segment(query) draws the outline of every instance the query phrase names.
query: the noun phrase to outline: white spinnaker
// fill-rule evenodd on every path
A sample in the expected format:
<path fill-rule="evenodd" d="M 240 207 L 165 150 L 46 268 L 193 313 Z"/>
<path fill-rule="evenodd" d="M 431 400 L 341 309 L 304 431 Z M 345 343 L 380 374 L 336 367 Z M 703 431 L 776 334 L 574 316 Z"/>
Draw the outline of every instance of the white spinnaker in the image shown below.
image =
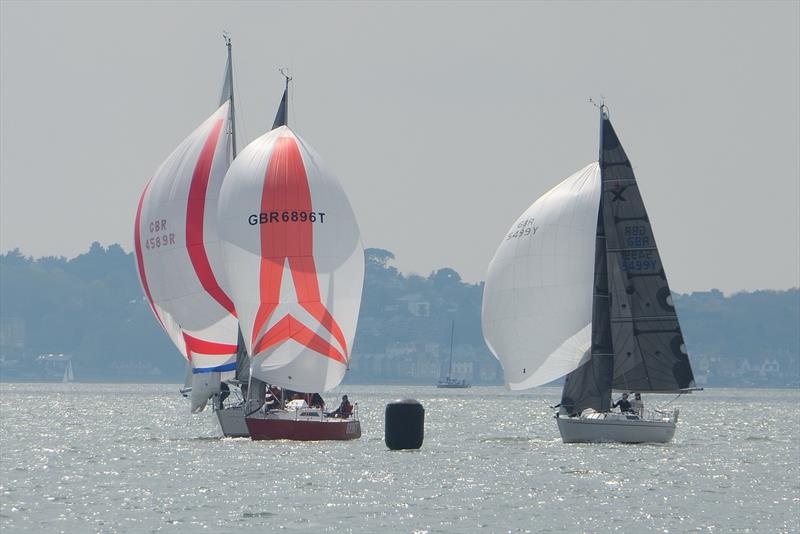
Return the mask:
<path fill-rule="evenodd" d="M 482 328 L 487 345 L 503 366 L 506 382 L 512 390 L 532 388 L 552 381 L 575 369 L 581 362 L 590 347 L 595 243 L 600 194 L 600 173 L 598 163 L 593 163 L 564 180 L 533 203 L 518 219 L 506 234 L 489 266 L 483 295 L 482 312 Z"/>
<path fill-rule="evenodd" d="M 226 274 L 251 362 L 251 376 L 274 385 L 302 392 L 326 391 L 339 384 L 344 375 L 355 335 L 364 277 L 364 257 L 360 234 L 353 210 L 339 182 L 324 166 L 314 151 L 286 126 L 281 126 L 255 140 L 240 153 L 229 169 L 221 191 L 218 207 Z"/>
<path fill-rule="evenodd" d="M 191 361 L 194 375 L 192 411 L 202 410 L 208 395 L 219 389 L 220 373 L 232 372 L 235 368 L 238 327 L 234 309 L 225 288 L 216 218 L 219 190 L 231 160 L 229 101 L 227 101 L 180 144 L 158 169 L 146 187 L 137 210 L 135 234 L 135 244 L 140 280 L 157 318 L 182 354 Z"/>

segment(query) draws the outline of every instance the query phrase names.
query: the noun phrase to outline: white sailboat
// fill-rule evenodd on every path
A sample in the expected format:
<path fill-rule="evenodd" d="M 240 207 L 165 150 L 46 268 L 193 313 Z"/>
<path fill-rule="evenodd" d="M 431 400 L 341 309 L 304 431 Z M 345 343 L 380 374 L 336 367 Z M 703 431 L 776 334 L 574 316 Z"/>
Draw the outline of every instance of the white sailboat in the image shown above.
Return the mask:
<path fill-rule="evenodd" d="M 62 378 L 62 383 L 70 383 L 74 381 L 74 376 L 71 358 L 66 360 L 65 368 L 64 370 L 64 374 Z"/>
<path fill-rule="evenodd" d="M 339 419 L 325 416 L 323 412 L 298 401 L 270 410 L 261 409 L 267 385 L 302 393 L 322 392 L 337 386 L 343 378 L 349 361 L 357 323 L 364 277 L 364 252 L 355 216 L 341 184 L 326 168 L 317 154 L 288 125 L 289 76 L 272 129 L 248 145 L 231 165 L 221 189 L 217 208 L 225 271 L 250 362 L 247 425 L 252 439 L 352 439 L 361 436 L 358 418 Z"/>
<path fill-rule="evenodd" d="M 451 329 L 449 359 L 448 372 L 446 378 L 440 378 L 437 384 L 437 388 L 454 389 L 470 388 L 470 383 L 463 379 L 456 379 L 452 377 L 453 359 L 454 329 L 454 322 L 451 322 Z"/>
<path fill-rule="evenodd" d="M 507 384 L 513 390 L 532 388 L 567 375 L 556 419 L 564 442 L 616 441 L 621 442 L 670 442 L 675 432 L 678 412 L 612 413 L 612 390 L 678 394 L 696 390 L 687 351 L 649 219 L 629 160 L 610 122 L 605 106 L 601 106 L 600 159 L 569 177 L 539 198 L 514 224 L 506 234 L 489 267 L 482 306 L 482 326 L 487 345 L 502 364 Z"/>
<path fill-rule="evenodd" d="M 182 392 L 191 397 L 191 412 L 197 413 L 203 410 L 211 397 L 220 394 L 223 381 L 233 379 L 242 363 L 242 352 L 238 343 L 239 331 L 236 308 L 229 295 L 225 280 L 217 225 L 217 200 L 224 177 L 236 152 L 232 62 L 230 38 L 225 37 L 228 54 L 223 88 L 218 109 L 181 143 L 155 172 L 142 193 L 136 213 L 134 241 L 138 272 L 143 289 L 155 316 L 188 363 L 187 386 Z"/>

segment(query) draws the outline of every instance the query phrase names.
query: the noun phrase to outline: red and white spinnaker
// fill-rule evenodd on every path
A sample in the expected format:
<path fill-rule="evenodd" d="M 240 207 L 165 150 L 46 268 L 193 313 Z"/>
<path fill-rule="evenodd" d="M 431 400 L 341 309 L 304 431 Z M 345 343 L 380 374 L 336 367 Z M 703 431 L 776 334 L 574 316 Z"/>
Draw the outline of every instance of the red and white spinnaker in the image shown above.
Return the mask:
<path fill-rule="evenodd" d="M 157 318 L 174 343 L 191 365 L 193 377 L 192 386 L 192 412 L 203 410 L 209 396 L 219 390 L 221 373 L 234 372 L 236 365 L 238 326 L 235 308 L 225 288 L 217 226 L 217 200 L 223 180 L 232 159 L 231 102 L 226 99 L 217 110 L 177 147 L 158 169 L 146 186 L 137 208 L 134 240 L 138 271 L 144 291 Z"/>
<path fill-rule="evenodd" d="M 316 153 L 285 124 L 285 107 L 281 107 L 274 129 L 254 141 L 242 151 L 230 167 L 221 190 L 218 205 L 219 230 L 231 296 L 237 311 L 241 329 L 251 362 L 251 376 L 267 383 L 296 391 L 310 392 L 325 391 L 338 385 L 346 371 L 356 330 L 364 276 L 364 254 L 359 229 L 350 203 L 339 182 L 324 166 Z"/>

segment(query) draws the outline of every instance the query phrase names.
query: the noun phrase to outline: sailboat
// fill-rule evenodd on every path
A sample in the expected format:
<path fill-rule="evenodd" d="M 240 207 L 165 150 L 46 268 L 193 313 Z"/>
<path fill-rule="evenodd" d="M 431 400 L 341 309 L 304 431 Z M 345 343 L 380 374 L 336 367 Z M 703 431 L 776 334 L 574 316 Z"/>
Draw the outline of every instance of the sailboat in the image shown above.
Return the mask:
<path fill-rule="evenodd" d="M 606 441 L 631 443 L 648 442 L 668 442 L 674 437 L 679 410 L 658 410 L 638 414 L 612 412 L 612 391 L 626 391 L 682 394 L 697 390 L 684 340 L 651 225 L 630 162 L 611 123 L 606 105 L 600 105 L 600 158 L 555 186 L 530 206 L 507 232 L 488 269 L 482 308 L 482 326 L 487 345 L 503 366 L 506 381 L 512 390 L 532 388 L 566 376 L 556 420 L 564 443 Z"/>
<path fill-rule="evenodd" d="M 451 322 L 451 327 L 450 346 L 449 357 L 448 374 L 444 379 L 440 379 L 437 383 L 437 388 L 446 388 L 450 389 L 465 388 L 470 388 L 470 383 L 463 379 L 459 380 L 452 377 L 453 352 L 454 330 L 454 322 Z"/>
<path fill-rule="evenodd" d="M 242 345 L 238 343 L 239 329 L 236 310 L 225 283 L 219 239 L 216 204 L 224 177 L 236 152 L 231 40 L 224 34 L 228 55 L 219 107 L 175 149 L 156 171 L 144 188 L 136 212 L 134 230 L 134 246 L 140 282 L 154 315 L 187 362 L 187 382 L 182 392 L 191 399 L 191 413 L 204 411 L 209 399 L 219 395 L 225 381 L 234 380 L 245 365 Z M 227 435 L 247 435 L 241 412 L 238 428 L 222 430 Z"/>
<path fill-rule="evenodd" d="M 296 396 L 329 390 L 341 383 L 348 366 L 358 318 L 365 270 L 363 246 L 355 216 L 343 188 L 309 145 L 289 127 L 289 77 L 284 70 L 286 86 L 271 130 L 248 145 L 231 165 L 221 189 L 217 209 L 226 277 L 250 361 L 246 421 L 252 439 L 340 440 L 360 438 L 361 432 L 357 412 L 350 418 L 328 417 L 320 407 L 311 407 L 304 399 L 293 399 L 271 409 L 264 401 L 266 391 L 280 388 L 283 402 L 289 390 Z"/>
<path fill-rule="evenodd" d="M 74 381 L 74 376 L 71 358 L 66 360 L 66 364 L 64 369 L 64 373 L 62 379 L 62 383 L 70 383 Z"/>

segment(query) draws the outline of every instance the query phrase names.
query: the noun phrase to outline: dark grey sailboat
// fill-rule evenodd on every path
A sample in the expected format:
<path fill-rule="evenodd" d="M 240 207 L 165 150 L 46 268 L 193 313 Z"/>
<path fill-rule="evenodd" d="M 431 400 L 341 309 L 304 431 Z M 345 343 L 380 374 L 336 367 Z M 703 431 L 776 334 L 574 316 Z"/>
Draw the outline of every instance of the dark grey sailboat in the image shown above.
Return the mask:
<path fill-rule="evenodd" d="M 643 414 L 622 414 L 609 420 L 612 390 L 661 393 L 683 393 L 696 388 L 683 336 L 651 225 L 629 160 L 603 106 L 601 110 L 600 172 L 601 176 L 601 193 L 595 252 L 595 285 L 593 307 L 591 354 L 588 361 L 567 375 L 562 394 L 560 415 L 556 416 L 564 442 L 608 440 L 629 442 L 670 441 L 674 435 L 677 413 L 659 414 L 646 421 Z M 587 413 L 585 417 L 574 417 L 589 410 L 605 417 Z"/>
<path fill-rule="evenodd" d="M 564 442 L 610 441 L 627 442 L 668 442 L 674 435 L 679 411 L 612 412 L 612 390 L 646 393 L 685 393 L 696 389 L 685 343 L 648 216 L 640 194 L 632 167 L 611 123 L 606 106 L 601 106 L 600 161 L 569 177 L 537 201 L 511 230 L 534 229 L 523 236 L 510 232 L 491 264 L 484 294 L 483 323 L 487 343 L 501 362 L 512 390 L 535 387 L 567 374 L 556 419 Z M 518 274 L 536 264 L 547 267 L 533 283 Z M 545 309 L 533 320 L 524 318 L 525 306 Z"/>

